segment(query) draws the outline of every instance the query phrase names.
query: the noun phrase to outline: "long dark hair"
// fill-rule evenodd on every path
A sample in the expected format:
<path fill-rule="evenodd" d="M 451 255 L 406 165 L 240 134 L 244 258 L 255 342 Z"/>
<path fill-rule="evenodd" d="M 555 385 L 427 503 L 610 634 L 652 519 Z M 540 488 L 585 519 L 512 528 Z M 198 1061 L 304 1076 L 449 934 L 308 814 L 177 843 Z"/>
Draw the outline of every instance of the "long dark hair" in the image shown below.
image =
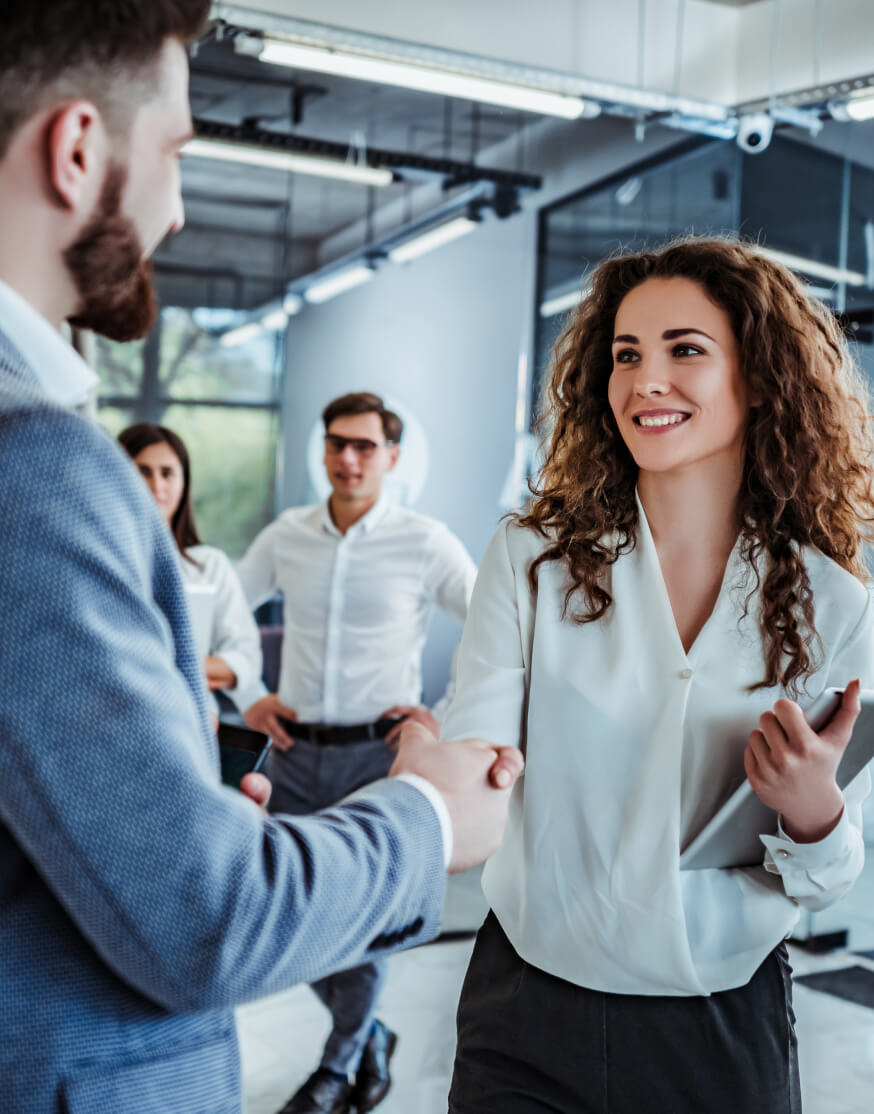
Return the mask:
<path fill-rule="evenodd" d="M 660 249 L 607 259 L 596 268 L 589 289 L 556 345 L 545 416 L 552 424 L 551 444 L 529 509 L 514 516 L 516 521 L 549 539 L 529 570 L 529 582 L 536 587 L 538 566 L 545 561 L 564 561 L 569 575 L 565 612 L 576 595 L 584 605 L 573 612 L 572 620 L 583 623 L 601 619 L 613 604 L 603 576 L 610 565 L 635 544 L 637 467 L 618 430 L 608 402 L 614 320 L 623 297 L 650 278 L 683 278 L 695 282 L 728 316 L 738 344 L 740 370 L 747 384 L 763 401 L 752 412 L 746 434 L 743 482 L 738 507 L 743 558 L 757 571 L 758 555 L 767 557 L 761 576 L 761 629 L 765 653 L 765 677 L 753 688 L 781 685 L 794 692 L 815 667 L 813 650 L 816 643 L 812 591 L 800 547 L 814 546 L 861 581 L 869 579 L 863 560 L 863 540 L 870 538 L 874 511 L 871 435 L 865 386 L 831 311 L 809 295 L 795 275 L 740 241 L 686 238 Z"/>
<path fill-rule="evenodd" d="M 196 527 L 191 496 L 191 472 L 189 455 L 182 439 L 170 428 L 147 422 L 130 425 L 118 435 L 118 441 L 133 460 L 144 450 L 153 445 L 166 443 L 178 458 L 183 471 L 184 485 L 180 502 L 170 521 L 171 531 L 182 555 L 198 567 L 199 563 L 189 556 L 186 551 L 189 547 L 202 544 Z"/>

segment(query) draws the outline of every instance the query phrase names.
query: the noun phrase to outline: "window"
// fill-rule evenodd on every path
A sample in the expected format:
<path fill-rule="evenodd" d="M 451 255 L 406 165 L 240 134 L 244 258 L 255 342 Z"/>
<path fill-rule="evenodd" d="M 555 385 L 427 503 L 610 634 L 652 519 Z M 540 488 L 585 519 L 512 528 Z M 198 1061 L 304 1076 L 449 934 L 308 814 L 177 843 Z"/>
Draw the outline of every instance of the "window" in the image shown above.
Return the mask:
<path fill-rule="evenodd" d="M 241 556 L 259 529 L 274 517 L 276 508 L 275 478 L 280 424 L 279 391 L 284 355 L 284 332 L 263 331 L 247 342 L 227 347 L 219 339 L 242 316 L 231 310 L 169 308 L 164 308 L 150 335 L 142 341 L 124 345 L 97 338 L 97 369 L 101 380 L 98 419 L 113 436 L 135 421 L 150 421 L 170 427 L 181 436 L 191 455 L 193 496 L 198 529 L 204 541 L 225 550 L 233 559 Z"/>

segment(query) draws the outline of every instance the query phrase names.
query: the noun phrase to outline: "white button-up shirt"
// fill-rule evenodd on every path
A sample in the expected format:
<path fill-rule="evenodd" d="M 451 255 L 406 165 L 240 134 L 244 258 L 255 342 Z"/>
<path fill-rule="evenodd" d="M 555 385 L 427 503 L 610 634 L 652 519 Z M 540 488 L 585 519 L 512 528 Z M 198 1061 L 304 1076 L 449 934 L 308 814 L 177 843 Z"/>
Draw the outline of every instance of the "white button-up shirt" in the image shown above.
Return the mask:
<path fill-rule="evenodd" d="M 35 374 L 45 394 L 58 405 L 70 409 L 86 405 L 96 389 L 98 382 L 97 375 L 58 331 L 29 303 L 7 284 L 0 282 L 0 329 L 19 351 Z"/>
<path fill-rule="evenodd" d="M 433 604 L 463 623 L 477 571 L 463 544 L 441 522 L 381 500 L 343 535 L 335 527 L 326 504 L 289 509 L 260 533 L 236 569 L 252 608 L 279 589 L 284 598 L 284 635 L 278 696 L 305 722 L 335 724 L 372 722 L 391 706 L 420 703 L 422 683 L 421 657 Z"/>
<path fill-rule="evenodd" d="M 745 984 L 766 956 L 793 929 L 801 905 L 819 909 L 847 890 L 862 869 L 861 802 L 871 787 L 867 769 L 844 792 L 845 810 L 835 830 L 817 844 L 796 844 L 778 832 L 763 833 L 763 865 L 747 869 L 681 870 L 680 854 L 743 779 L 743 751 L 760 715 L 785 693 L 780 688 L 746 691 L 766 675 L 755 596 L 746 619 L 740 617 L 754 579 L 735 548 L 713 612 L 687 654 L 682 645 L 645 515 L 641 505 L 636 547 L 618 558 L 608 573 L 613 604 L 605 619 L 579 626 L 561 615 L 567 583 L 563 563 L 541 564 L 535 599 L 526 582 L 529 564 L 547 543 L 532 531 L 503 524 L 483 560 L 459 654 L 457 692 L 442 732 L 444 738 L 484 737 L 497 744 L 525 743 L 526 772 L 513 791 L 508 831 L 500 850 L 486 865 L 483 888 L 507 936 L 523 960 L 568 981 L 605 992 L 695 996 Z M 822 656 L 799 703 L 808 707 L 826 686 L 842 686 L 857 677 L 870 687 L 874 674 L 871 602 L 864 585 L 816 550 L 805 550 Z"/>
<path fill-rule="evenodd" d="M 221 550 L 207 545 L 194 545 L 187 550 L 187 558 L 180 554 L 179 562 L 184 581 L 189 585 L 215 588 L 215 593 L 208 653 L 220 657 L 236 675 L 237 680 L 234 689 L 224 690 L 240 711 L 244 713 L 251 704 L 266 694 L 266 689 L 261 681 L 262 657 L 259 632 L 231 562 Z"/>

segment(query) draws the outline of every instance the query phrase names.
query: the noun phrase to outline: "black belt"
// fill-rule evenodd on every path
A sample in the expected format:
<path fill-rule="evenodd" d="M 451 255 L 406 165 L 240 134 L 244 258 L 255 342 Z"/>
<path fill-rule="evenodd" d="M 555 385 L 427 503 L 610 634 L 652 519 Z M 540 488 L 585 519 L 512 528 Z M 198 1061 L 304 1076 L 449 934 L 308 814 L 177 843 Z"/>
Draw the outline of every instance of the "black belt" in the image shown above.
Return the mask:
<path fill-rule="evenodd" d="M 281 727 L 293 738 L 307 741 L 315 745 L 342 745 L 371 740 L 383 739 L 401 721 L 396 718 L 381 718 L 371 723 L 332 726 L 318 723 L 304 723 L 290 720 L 283 717 L 278 717 Z"/>

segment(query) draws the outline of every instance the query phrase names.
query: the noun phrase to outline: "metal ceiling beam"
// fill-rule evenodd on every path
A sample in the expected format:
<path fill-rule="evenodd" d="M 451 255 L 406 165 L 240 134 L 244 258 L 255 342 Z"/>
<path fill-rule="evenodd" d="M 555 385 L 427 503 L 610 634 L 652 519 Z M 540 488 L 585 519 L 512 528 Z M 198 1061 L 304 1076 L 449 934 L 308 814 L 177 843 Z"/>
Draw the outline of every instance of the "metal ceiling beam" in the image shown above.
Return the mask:
<path fill-rule="evenodd" d="M 417 153 L 397 151 L 368 147 L 366 151 L 367 165 L 397 171 L 410 170 L 442 176 L 455 184 L 483 182 L 524 189 L 540 189 L 543 179 L 538 175 L 481 166 L 450 159 L 425 156 Z M 315 155 L 344 161 L 348 158 L 350 149 L 347 145 L 332 141 L 272 131 L 263 128 L 228 125 L 198 118 L 194 122 L 197 138 L 242 142 L 262 147 L 266 150 Z"/>

